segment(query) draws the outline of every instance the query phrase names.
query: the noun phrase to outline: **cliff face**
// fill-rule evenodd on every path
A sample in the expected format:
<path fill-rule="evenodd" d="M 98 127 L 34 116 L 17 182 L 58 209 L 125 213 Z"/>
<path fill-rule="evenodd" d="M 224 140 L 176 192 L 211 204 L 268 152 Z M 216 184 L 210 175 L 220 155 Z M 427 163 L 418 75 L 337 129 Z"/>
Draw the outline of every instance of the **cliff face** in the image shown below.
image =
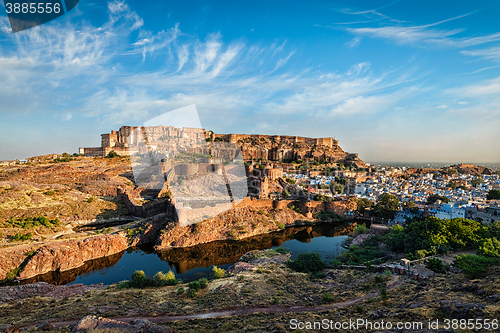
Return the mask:
<path fill-rule="evenodd" d="M 164 249 L 178 247 L 186 247 L 218 240 L 240 239 L 281 230 L 285 226 L 290 226 L 303 223 L 304 216 L 289 209 L 277 210 L 260 210 L 250 207 L 244 207 L 231 210 L 213 218 L 188 226 L 183 227 L 177 223 L 173 223 L 167 226 L 156 242 L 155 249 L 159 250 Z"/>
<path fill-rule="evenodd" d="M 119 234 L 105 235 L 71 242 L 55 243 L 44 246 L 38 249 L 33 256 L 28 259 L 19 275 L 19 279 L 25 279 L 52 271 L 64 271 L 83 266 L 84 262 L 93 259 L 108 256 L 123 251 L 129 247 L 127 237 Z"/>
<path fill-rule="evenodd" d="M 26 253 L 32 250 L 32 248 L 14 248 L 10 249 L 3 249 L 0 253 L 0 281 L 4 280 L 7 276 L 7 274 L 21 265 L 26 258 Z"/>

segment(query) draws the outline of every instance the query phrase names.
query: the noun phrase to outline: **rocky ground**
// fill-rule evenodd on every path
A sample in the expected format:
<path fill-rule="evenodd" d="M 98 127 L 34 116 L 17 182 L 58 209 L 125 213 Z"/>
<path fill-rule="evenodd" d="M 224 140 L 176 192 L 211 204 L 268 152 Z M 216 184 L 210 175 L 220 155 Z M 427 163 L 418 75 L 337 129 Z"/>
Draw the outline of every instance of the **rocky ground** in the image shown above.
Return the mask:
<path fill-rule="evenodd" d="M 0 167 L 0 246 L 9 246 L 15 233 L 26 234 L 29 230 L 32 234 L 32 240 L 40 240 L 50 239 L 55 235 L 60 235 L 72 232 L 72 226 L 89 223 L 96 220 L 129 219 L 128 212 L 122 202 L 116 198 L 117 187 L 133 186 L 130 167 L 130 163 L 127 158 L 96 158 L 76 157 L 73 161 L 56 163 L 49 163 L 49 161 Z M 18 222 L 25 222 L 29 218 L 45 216 L 49 220 L 59 219 L 60 225 L 39 226 L 31 229 L 20 227 Z"/>
<path fill-rule="evenodd" d="M 326 269 L 323 274 L 315 277 L 308 274 L 291 271 L 284 263 L 289 256 L 266 250 L 251 253 L 235 266 L 229 277 L 211 281 L 206 289 L 200 289 L 193 298 L 187 295 L 188 284 L 140 289 L 117 289 L 116 285 L 104 287 L 90 287 L 86 290 L 71 289 L 65 294 L 63 289 L 56 292 L 40 294 L 13 292 L 11 287 L 0 288 L 1 325 L 14 325 L 38 331 L 33 325 L 49 321 L 56 332 L 70 332 L 74 324 L 81 318 L 90 315 L 128 321 L 139 318 L 172 328 L 178 332 L 290 332 L 290 320 L 295 318 L 301 321 L 319 321 L 325 318 L 337 321 L 362 318 L 370 321 L 411 322 L 421 321 L 427 324 L 428 319 L 455 319 L 500 318 L 499 267 L 489 270 L 487 278 L 470 281 L 460 273 L 450 273 L 431 277 L 426 281 L 416 281 L 392 274 L 361 271 Z M 385 301 L 378 292 L 384 286 L 388 291 L 388 297 Z M 206 318 L 189 320 L 189 315 L 204 314 Z M 178 287 L 183 287 L 186 291 L 179 295 Z M 325 297 L 327 292 L 332 298 Z M 317 333 L 322 330 L 310 330 Z M 229 312 L 217 313 L 225 310 Z"/>

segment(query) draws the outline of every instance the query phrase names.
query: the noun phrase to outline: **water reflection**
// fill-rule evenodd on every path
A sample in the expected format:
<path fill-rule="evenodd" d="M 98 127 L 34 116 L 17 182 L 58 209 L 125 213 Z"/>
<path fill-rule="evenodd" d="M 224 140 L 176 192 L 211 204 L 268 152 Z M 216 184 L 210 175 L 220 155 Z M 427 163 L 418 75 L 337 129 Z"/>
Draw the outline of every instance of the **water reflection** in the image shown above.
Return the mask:
<path fill-rule="evenodd" d="M 244 254 L 250 251 L 282 246 L 289 248 L 295 254 L 302 252 L 318 252 L 325 258 L 331 257 L 337 254 L 342 250 L 341 245 L 346 234 L 353 231 L 355 224 L 325 224 L 288 228 L 282 231 L 253 237 L 236 241 L 216 241 L 187 248 L 174 249 L 158 252 L 153 251 L 152 244 L 126 250 L 111 256 L 88 261 L 81 267 L 66 272 L 53 272 L 37 276 L 31 279 L 22 281 L 23 284 L 42 281 L 54 284 L 82 283 L 87 284 L 99 283 L 110 284 L 129 278 L 135 270 L 144 270 L 146 274 L 153 275 L 160 270 L 166 272 L 171 269 L 176 273 L 177 277 L 185 281 L 189 281 L 209 274 L 213 265 L 227 268 Z"/>

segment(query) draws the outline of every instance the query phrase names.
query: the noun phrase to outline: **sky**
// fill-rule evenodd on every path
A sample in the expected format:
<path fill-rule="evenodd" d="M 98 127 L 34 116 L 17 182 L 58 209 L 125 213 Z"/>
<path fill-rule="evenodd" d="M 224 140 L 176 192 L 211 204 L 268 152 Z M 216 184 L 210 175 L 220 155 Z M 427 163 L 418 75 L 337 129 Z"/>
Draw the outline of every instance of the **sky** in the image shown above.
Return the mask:
<path fill-rule="evenodd" d="M 250 1 L 150 1 L 129 0 L 97 1 L 81 0 L 77 7 L 65 15 L 44 25 L 13 34 L 2 2 L 0 12 L 0 160 L 20 159 L 49 153 L 78 152 L 78 147 L 100 147 L 100 135 L 125 125 L 138 126 L 166 112 L 194 104 L 204 128 L 218 133 L 273 134 L 318 137 L 336 137 L 344 151 L 357 152 L 363 161 L 500 163 L 500 1 Z"/>

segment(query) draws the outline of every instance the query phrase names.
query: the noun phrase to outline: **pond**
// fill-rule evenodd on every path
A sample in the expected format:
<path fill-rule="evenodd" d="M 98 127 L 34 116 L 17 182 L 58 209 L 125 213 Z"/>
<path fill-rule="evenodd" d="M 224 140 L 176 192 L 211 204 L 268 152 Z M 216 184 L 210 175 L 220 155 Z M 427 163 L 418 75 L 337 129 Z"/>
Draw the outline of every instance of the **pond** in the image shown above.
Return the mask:
<path fill-rule="evenodd" d="M 22 281 L 23 284 L 42 281 L 54 284 L 73 284 L 77 283 L 90 284 L 102 283 L 106 285 L 129 279 L 135 270 L 142 270 L 148 275 L 153 275 L 159 271 L 167 272 L 173 270 L 177 278 L 187 282 L 210 275 L 213 265 L 226 269 L 239 260 L 241 256 L 250 251 L 281 247 L 289 249 L 294 257 L 301 252 L 315 252 L 320 254 L 327 262 L 345 250 L 342 246 L 348 234 L 353 231 L 354 224 L 344 223 L 331 224 L 324 223 L 311 226 L 291 227 L 279 232 L 251 237 L 242 240 L 216 241 L 187 248 L 174 249 L 157 252 L 153 250 L 153 244 L 144 245 L 126 250 L 114 255 L 89 261 L 79 268 L 63 272 L 53 272 L 37 276 L 31 279 Z"/>

